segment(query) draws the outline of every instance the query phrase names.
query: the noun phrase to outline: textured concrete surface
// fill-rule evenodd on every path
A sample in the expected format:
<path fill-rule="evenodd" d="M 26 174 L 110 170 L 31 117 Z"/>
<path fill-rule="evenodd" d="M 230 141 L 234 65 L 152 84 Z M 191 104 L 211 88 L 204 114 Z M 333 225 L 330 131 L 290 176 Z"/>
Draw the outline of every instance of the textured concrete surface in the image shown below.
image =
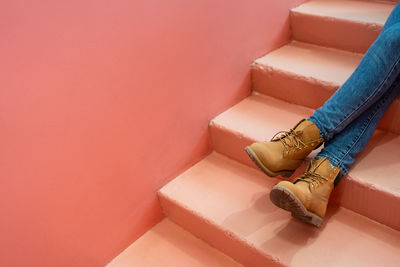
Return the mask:
<path fill-rule="evenodd" d="M 110 263 L 106 266 L 111 267 L 130 267 L 134 266 L 143 267 L 158 267 L 162 266 L 167 267 L 238 267 L 243 266 L 241 265 L 214 248 L 197 238 L 168 219 L 165 219 L 148 231 Z"/>
<path fill-rule="evenodd" d="M 276 179 L 270 179 L 259 171 L 238 163 L 219 154 L 213 153 L 161 189 L 159 195 L 164 211 L 170 219 L 181 225 L 246 266 L 355 266 L 397 266 L 400 259 L 400 233 L 374 221 L 341 207 L 333 205 L 329 207 L 323 228 L 319 229 L 292 218 L 289 213 L 276 207 L 269 201 L 268 194 L 272 185 L 276 183 Z"/>

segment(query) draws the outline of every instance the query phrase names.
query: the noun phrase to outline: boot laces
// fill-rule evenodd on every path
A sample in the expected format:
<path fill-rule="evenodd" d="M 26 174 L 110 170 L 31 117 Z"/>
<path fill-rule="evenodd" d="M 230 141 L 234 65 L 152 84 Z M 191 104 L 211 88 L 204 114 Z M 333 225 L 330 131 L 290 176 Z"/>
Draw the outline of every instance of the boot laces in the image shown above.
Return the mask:
<path fill-rule="evenodd" d="M 311 160 L 310 166 L 308 169 L 308 170 L 295 180 L 295 182 L 302 181 L 309 183 L 310 189 L 311 191 L 311 188 L 317 187 L 321 184 L 327 181 L 329 181 L 329 179 L 315 172 L 315 171 L 324 161 L 319 162 L 319 163 L 317 166 L 314 159 L 312 162 Z"/>
<path fill-rule="evenodd" d="M 296 131 L 292 129 L 288 131 L 281 131 L 277 133 L 272 137 L 271 141 L 280 141 L 284 147 L 284 149 L 294 148 L 299 149 L 306 146 L 305 142 L 302 140 L 301 136 L 302 132 L 300 131 Z"/>

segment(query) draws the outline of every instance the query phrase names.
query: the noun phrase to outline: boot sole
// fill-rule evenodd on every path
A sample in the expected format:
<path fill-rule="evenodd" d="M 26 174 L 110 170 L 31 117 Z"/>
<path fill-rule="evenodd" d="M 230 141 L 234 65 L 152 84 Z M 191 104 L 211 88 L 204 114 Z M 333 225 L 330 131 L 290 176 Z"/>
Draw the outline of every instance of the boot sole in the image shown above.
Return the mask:
<path fill-rule="evenodd" d="M 270 193 L 270 198 L 273 203 L 280 208 L 281 208 L 290 212 L 292 216 L 304 222 L 315 226 L 319 228 L 322 227 L 323 219 L 317 215 L 307 210 L 300 200 L 289 190 L 287 188 L 280 186 L 274 186 Z"/>
<path fill-rule="evenodd" d="M 245 148 L 245 152 L 246 151 L 250 158 L 260 170 L 261 170 L 267 175 L 271 177 L 274 177 L 279 175 L 286 178 L 290 177 L 294 172 L 295 171 L 290 171 L 284 170 L 286 171 L 281 171 L 275 172 L 268 169 L 262 162 L 258 157 L 255 152 L 251 149 L 252 148 L 248 146 L 246 147 Z"/>

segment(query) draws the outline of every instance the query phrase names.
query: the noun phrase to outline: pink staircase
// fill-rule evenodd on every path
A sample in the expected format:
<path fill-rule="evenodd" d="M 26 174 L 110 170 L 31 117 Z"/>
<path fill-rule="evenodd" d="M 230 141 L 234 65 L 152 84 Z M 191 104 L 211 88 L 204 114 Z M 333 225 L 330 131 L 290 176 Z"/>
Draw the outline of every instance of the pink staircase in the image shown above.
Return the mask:
<path fill-rule="evenodd" d="M 348 176 L 344 178 L 334 192 L 323 227 L 319 229 L 292 218 L 289 213 L 274 206 L 269 200 L 269 189 L 280 180 L 267 177 L 254 166 L 242 148 L 255 141 L 267 140 L 278 131 L 288 129 L 301 119 L 307 117 L 331 95 L 348 77 L 360 61 L 364 52 L 377 36 L 394 5 L 393 2 L 323 0 L 308 2 L 292 10 L 291 19 L 294 41 L 255 61 L 252 67 L 253 86 L 254 92 L 250 96 L 212 120 L 209 125 L 214 148 L 214 152 L 168 184 L 159 191 L 159 199 L 165 214 L 168 218 L 152 229 L 111 262 L 110 266 L 322 266 L 400 266 L 400 160 L 400 107 L 398 99 L 392 105 L 368 146 L 359 156 Z"/>

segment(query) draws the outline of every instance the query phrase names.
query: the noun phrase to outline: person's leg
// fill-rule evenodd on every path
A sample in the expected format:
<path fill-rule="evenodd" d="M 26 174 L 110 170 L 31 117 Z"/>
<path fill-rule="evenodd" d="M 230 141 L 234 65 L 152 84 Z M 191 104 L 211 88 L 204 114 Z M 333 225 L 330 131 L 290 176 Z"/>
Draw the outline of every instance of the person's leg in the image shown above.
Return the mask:
<path fill-rule="evenodd" d="M 270 199 L 277 206 L 291 212 L 293 216 L 307 223 L 320 227 L 326 212 L 328 201 L 331 193 L 340 176 L 347 173 L 356 156 L 365 146 L 371 137 L 379 122 L 389 106 L 399 93 L 400 89 L 400 23 L 396 23 L 386 28 L 369 50 L 357 69 L 341 88 L 320 108 L 309 118 L 318 128 L 325 141 L 325 148 L 308 165 L 306 171 L 292 182 L 282 181 L 275 185 L 270 192 Z"/>
<path fill-rule="evenodd" d="M 362 151 L 372 136 L 381 119 L 388 108 L 400 91 L 400 75 L 382 97 L 365 111 L 342 131 L 329 141 L 325 142 L 325 147 L 315 158 L 327 158 L 332 165 L 338 167 L 343 175 L 346 175 L 351 165 L 355 160 L 357 154 Z"/>
<path fill-rule="evenodd" d="M 380 35 L 367 52 L 359 65 L 354 72 L 344 84 L 326 101 L 324 105 L 315 111 L 309 118 L 318 128 L 323 139 L 327 142 L 346 128 L 350 123 L 356 119 L 376 102 L 380 100 L 385 93 L 390 89 L 396 78 L 400 73 L 400 23 L 396 23 L 387 28 Z M 397 18 L 397 9 L 392 19 Z"/>
<path fill-rule="evenodd" d="M 341 174 L 347 174 L 349 167 L 354 161 L 356 156 L 365 146 L 371 137 L 384 113 L 400 91 L 400 77 L 398 77 L 387 92 L 375 103 L 341 132 L 332 139 L 326 143 L 324 148 L 309 164 L 304 174 L 298 177 L 292 182 L 286 181 L 282 181 L 273 187 L 270 193 L 270 200 L 277 206 L 291 212 L 293 216 L 307 223 L 320 227 L 326 212 L 328 201 L 331 193 L 335 185 L 340 180 Z"/>

